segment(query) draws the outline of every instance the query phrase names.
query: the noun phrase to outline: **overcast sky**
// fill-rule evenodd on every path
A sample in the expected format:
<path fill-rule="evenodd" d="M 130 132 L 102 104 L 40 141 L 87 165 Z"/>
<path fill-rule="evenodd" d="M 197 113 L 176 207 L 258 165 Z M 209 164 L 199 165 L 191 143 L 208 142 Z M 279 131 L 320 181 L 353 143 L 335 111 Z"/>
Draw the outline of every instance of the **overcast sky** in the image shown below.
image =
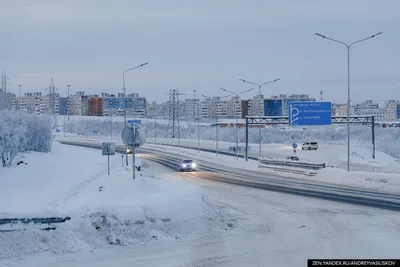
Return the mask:
<path fill-rule="evenodd" d="M 41 91 L 49 85 L 50 77 L 54 78 L 55 84 L 62 96 L 66 94 L 66 85 L 71 84 L 71 93 L 81 89 L 87 93 L 120 92 L 122 87 L 122 71 L 148 61 L 145 67 L 126 73 L 127 93 L 136 92 L 152 100 L 161 101 L 167 98 L 164 94 L 173 87 L 191 95 L 194 89 L 199 93 L 207 95 L 222 95 L 221 86 L 238 92 L 250 87 L 237 79 L 242 78 L 260 83 L 279 78 L 279 82 L 262 87 L 266 96 L 282 93 L 306 93 L 318 98 L 320 90 L 324 90 L 324 101 L 345 102 L 347 98 L 347 51 L 345 46 L 314 36 L 315 31 L 349 43 L 381 31 L 383 35 L 355 45 L 351 48 L 351 74 L 352 98 L 355 103 L 367 99 L 400 99 L 400 0 L 333 0 L 329 1 L 313 0 L 272 1 L 264 0 L 67 0 L 0 0 L 0 68 L 4 68 L 10 78 L 10 90 L 16 92 L 18 83 L 23 85 L 23 91 Z M 246 99 L 258 92 L 254 91 L 245 95 Z"/>

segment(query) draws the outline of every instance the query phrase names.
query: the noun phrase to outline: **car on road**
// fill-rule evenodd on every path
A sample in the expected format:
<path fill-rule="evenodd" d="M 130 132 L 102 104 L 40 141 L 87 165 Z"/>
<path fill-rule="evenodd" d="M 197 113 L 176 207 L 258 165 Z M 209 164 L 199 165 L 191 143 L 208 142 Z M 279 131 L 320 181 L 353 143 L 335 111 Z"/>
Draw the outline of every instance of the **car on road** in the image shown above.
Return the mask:
<path fill-rule="evenodd" d="M 185 159 L 187 160 L 182 160 L 181 164 L 180 165 L 180 170 L 181 172 L 188 171 L 197 171 L 197 165 L 193 160 Z"/>
<path fill-rule="evenodd" d="M 285 159 L 289 160 L 294 161 L 299 161 L 299 158 L 296 156 L 290 156 Z"/>
<path fill-rule="evenodd" d="M 316 142 L 305 142 L 304 144 L 303 142 L 302 149 L 303 150 L 317 150 L 318 148 L 318 143 Z"/>

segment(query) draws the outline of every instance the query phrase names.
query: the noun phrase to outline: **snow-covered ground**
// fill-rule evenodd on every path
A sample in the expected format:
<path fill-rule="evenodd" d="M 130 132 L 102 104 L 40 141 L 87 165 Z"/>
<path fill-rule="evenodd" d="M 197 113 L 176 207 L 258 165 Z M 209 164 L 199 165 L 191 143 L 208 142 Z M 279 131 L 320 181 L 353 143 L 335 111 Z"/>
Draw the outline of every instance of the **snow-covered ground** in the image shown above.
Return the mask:
<path fill-rule="evenodd" d="M 328 168 L 317 171 L 316 176 L 308 176 L 285 172 L 278 172 L 271 169 L 263 168 L 259 168 L 258 162 L 254 160 L 249 160 L 247 163 L 242 157 L 237 160 L 232 157 L 208 152 L 200 151 L 198 154 L 197 150 L 167 146 L 150 144 L 146 144 L 142 147 L 159 151 L 160 154 L 168 154 L 183 158 L 187 157 L 187 158 L 204 161 L 214 165 L 219 165 L 232 168 L 260 172 L 267 174 L 270 176 L 287 177 L 328 183 L 332 184 L 349 186 L 366 189 L 370 189 L 385 192 L 392 192 L 396 193 L 400 192 L 400 173 L 377 173 L 365 171 L 354 171 L 348 172 L 345 170 L 337 168 Z M 80 140 L 86 142 L 93 142 L 98 143 L 102 140 L 96 139 L 91 139 L 73 138 L 69 137 L 64 139 Z M 306 152 L 312 153 L 316 151 L 304 151 Z"/>
<path fill-rule="evenodd" d="M 307 198 L 224 184 L 196 178 L 196 174 L 171 172 L 160 168 L 160 175 L 165 179 L 182 181 L 204 188 L 208 194 L 209 200 L 223 211 L 229 213 L 233 218 L 230 225 L 234 226 L 232 230 L 218 233 L 206 232 L 193 239 L 183 239 L 178 242 L 166 240 L 161 240 L 141 246 L 117 247 L 97 250 L 92 252 L 83 251 L 71 254 L 28 257 L 24 260 L 8 262 L 7 267 L 21 267 L 25 266 L 36 267 L 70 267 L 97 266 L 101 267 L 116 266 L 120 267 L 141 266 L 224 266 L 228 267 L 255 266 L 285 266 L 290 267 L 305 266 L 307 258 L 397 258 L 399 249 L 398 244 L 400 237 L 398 214 L 394 212 Z M 157 164 L 149 162 L 150 168 L 156 168 Z"/>
<path fill-rule="evenodd" d="M 164 179 L 161 175 L 155 176 L 157 169 L 151 169 L 138 157 L 138 162 L 142 167 L 142 171 L 136 172 L 137 178 L 133 181 L 131 172 L 122 167 L 121 156 L 111 156 L 111 174 L 107 176 L 107 156 L 102 156 L 100 150 L 66 146 L 55 142 L 52 153 L 26 153 L 23 159 L 27 164 L 0 169 L 0 218 L 46 217 L 63 216 L 71 216 L 71 220 L 57 226 L 56 231 L 41 231 L 29 226 L 14 225 L 13 229 L 26 228 L 28 231 L 0 232 L 0 263 L 38 253 L 53 254 L 87 251 L 119 245 L 123 246 L 141 244 L 163 240 L 178 240 L 207 231 L 217 231 L 226 227 L 222 213 L 209 203 L 206 192 L 202 188 L 177 181 Z M 0 225 L 0 229 L 10 229 L 9 225 Z"/>

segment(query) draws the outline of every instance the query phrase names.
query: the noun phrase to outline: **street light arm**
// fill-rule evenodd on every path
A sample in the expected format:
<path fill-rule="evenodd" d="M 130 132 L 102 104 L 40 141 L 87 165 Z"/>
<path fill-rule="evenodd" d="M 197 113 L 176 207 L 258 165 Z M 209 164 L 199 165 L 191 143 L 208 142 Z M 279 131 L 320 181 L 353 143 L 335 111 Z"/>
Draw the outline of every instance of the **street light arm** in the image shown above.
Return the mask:
<path fill-rule="evenodd" d="M 244 93 L 254 90 L 256 88 L 250 88 L 250 89 L 243 91 L 235 95 L 238 96 Z"/>
<path fill-rule="evenodd" d="M 235 93 L 224 88 L 219 88 L 224 91 L 232 94 L 237 96 L 238 94 Z"/>
<path fill-rule="evenodd" d="M 327 39 L 332 41 L 335 42 L 345 45 L 347 47 L 349 47 L 349 45 L 341 41 L 328 37 L 318 33 L 316 33 L 314 34 L 324 39 Z"/>
<path fill-rule="evenodd" d="M 127 72 L 128 71 L 136 69 L 144 66 L 148 64 L 148 62 L 147 62 L 145 63 L 144 63 L 138 66 L 124 70 L 123 73 Z"/>
<path fill-rule="evenodd" d="M 242 79 L 238 79 L 241 81 L 245 83 L 247 83 L 252 84 L 257 86 L 261 86 L 262 85 L 253 82 Z"/>
<path fill-rule="evenodd" d="M 280 78 L 274 80 L 267 82 L 266 82 L 260 85 L 261 86 L 272 83 L 276 82 L 280 80 Z"/>
<path fill-rule="evenodd" d="M 380 33 L 377 33 L 373 35 L 366 38 L 364 38 L 360 40 L 354 42 L 349 45 L 349 47 L 355 44 L 366 40 L 371 39 L 377 36 L 378 35 L 382 34 L 382 32 L 378 32 Z"/>

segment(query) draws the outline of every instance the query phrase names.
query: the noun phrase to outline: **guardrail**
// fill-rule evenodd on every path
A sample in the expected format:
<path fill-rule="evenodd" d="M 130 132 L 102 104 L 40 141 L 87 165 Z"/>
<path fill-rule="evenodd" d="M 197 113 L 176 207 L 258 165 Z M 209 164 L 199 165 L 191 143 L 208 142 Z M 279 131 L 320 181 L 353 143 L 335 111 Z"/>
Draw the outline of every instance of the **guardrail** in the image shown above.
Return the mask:
<path fill-rule="evenodd" d="M 40 230 L 47 231 L 56 229 L 56 226 L 55 226 L 51 224 L 63 223 L 67 221 L 67 220 L 71 220 L 71 217 L 40 217 L 36 218 L 0 218 L 0 226 L 7 225 L 11 226 L 10 227 L 9 229 L 0 229 L 0 232 L 6 232 L 23 231 L 27 229 L 21 228 L 13 228 L 14 225 L 45 225 L 49 225 L 48 226 L 44 228 L 40 228 Z"/>
<path fill-rule="evenodd" d="M 281 172 L 284 172 L 298 174 L 309 176 L 314 176 L 318 173 L 317 172 L 313 170 L 309 170 L 305 169 L 304 170 L 300 169 L 293 169 L 282 167 L 271 166 L 267 165 L 259 164 L 259 168 L 265 168 L 270 169 Z"/>
<path fill-rule="evenodd" d="M 315 170 L 319 170 L 323 168 L 326 168 L 326 163 L 320 163 L 320 164 L 304 162 L 295 161 L 287 160 L 270 159 L 266 158 L 260 158 L 259 161 L 260 164 L 278 166 L 294 167 L 299 168 Z"/>

